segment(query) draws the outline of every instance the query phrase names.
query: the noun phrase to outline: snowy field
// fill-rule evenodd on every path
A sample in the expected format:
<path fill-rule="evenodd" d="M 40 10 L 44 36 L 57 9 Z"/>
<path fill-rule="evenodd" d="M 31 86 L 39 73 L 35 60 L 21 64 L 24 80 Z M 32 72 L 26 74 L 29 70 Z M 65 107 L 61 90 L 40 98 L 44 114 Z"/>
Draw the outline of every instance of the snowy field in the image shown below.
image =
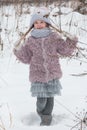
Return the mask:
<path fill-rule="evenodd" d="M 7 47 L 9 48 L 10 47 L 6 46 L 4 53 L 0 58 L 0 130 L 50 130 L 54 130 L 52 129 L 59 130 L 72 130 L 83 130 L 87 130 L 87 121 L 86 124 L 82 123 L 82 129 L 81 128 L 81 121 L 84 117 L 86 115 L 87 109 L 87 75 L 71 75 L 74 74 L 81 74 L 87 72 L 87 63 L 83 62 L 80 66 L 80 61 L 73 59 L 69 61 L 67 60 L 69 59 L 60 59 L 61 67 L 63 72 L 63 76 L 60 80 L 63 88 L 62 90 L 62 94 L 61 96 L 57 96 L 55 97 L 55 101 L 53 113 L 53 118 L 51 126 L 46 126 L 42 127 L 39 125 L 40 121 L 40 119 L 36 112 L 36 98 L 31 97 L 30 88 L 30 83 L 28 79 L 29 73 L 29 66 L 21 63 L 17 61 L 15 56 L 14 56 L 12 52 L 11 52 L 9 56 L 9 50 L 6 51 Z M 83 24 L 81 20 L 78 26 L 78 30 L 73 30 L 73 28 L 71 28 L 71 32 L 77 34 L 80 40 L 86 43 L 87 39 L 87 34 L 83 32 L 81 33 L 81 30 L 79 31 L 80 33 L 77 33 L 80 27 L 82 27 L 87 30 L 87 26 L 85 22 Z M 83 19 L 82 15 L 75 13 L 75 17 L 74 22 L 77 21 L 82 18 Z M 5 38 L 4 31 L 3 30 L 2 35 L 3 40 L 8 40 L 6 39 Z M 15 39 L 15 33 L 13 30 L 14 37 L 11 37 L 10 41 L 11 40 Z M 77 123 L 79 123 L 78 127 L 73 128 Z M 71 17 L 71 15 L 68 15 L 66 21 Z M 69 30 L 65 27 L 67 26 L 61 26 L 66 30 Z M 85 18 L 87 21 L 87 16 L 84 16 L 84 20 Z M 62 19 L 64 25 L 65 25 L 64 21 Z M 66 18 L 62 16 L 62 18 L 64 18 L 65 19 Z M 3 26 L 1 27 L 4 27 L 4 23 Z"/>

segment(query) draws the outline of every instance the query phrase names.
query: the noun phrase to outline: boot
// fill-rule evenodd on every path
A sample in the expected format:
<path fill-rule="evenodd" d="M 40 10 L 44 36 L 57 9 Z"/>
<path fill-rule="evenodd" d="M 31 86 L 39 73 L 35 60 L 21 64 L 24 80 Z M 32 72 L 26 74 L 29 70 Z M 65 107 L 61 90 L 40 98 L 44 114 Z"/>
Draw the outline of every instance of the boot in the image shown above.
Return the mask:
<path fill-rule="evenodd" d="M 51 123 L 52 119 L 52 115 L 41 115 L 41 121 L 40 125 L 42 126 L 46 125 L 44 126 L 49 126 Z"/>

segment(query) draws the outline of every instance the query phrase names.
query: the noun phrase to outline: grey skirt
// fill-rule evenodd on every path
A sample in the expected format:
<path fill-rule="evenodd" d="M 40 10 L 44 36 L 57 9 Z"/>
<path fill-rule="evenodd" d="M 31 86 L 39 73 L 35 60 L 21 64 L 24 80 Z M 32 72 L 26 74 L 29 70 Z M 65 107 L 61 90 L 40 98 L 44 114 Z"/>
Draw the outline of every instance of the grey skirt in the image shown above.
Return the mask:
<path fill-rule="evenodd" d="M 48 82 L 49 83 L 45 83 L 37 82 L 31 83 L 31 87 L 30 91 L 31 91 L 33 97 L 52 97 L 56 95 L 61 95 L 61 91 L 62 87 L 58 79 L 54 79 Z"/>

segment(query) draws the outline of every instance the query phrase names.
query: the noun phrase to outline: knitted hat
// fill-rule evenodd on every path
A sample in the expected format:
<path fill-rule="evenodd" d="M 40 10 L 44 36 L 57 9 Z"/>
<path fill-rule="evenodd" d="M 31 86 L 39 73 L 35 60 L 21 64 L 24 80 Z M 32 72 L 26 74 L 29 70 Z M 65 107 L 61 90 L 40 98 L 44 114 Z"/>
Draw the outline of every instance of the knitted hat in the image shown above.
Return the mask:
<path fill-rule="evenodd" d="M 47 24 L 51 24 L 50 20 L 48 16 L 49 16 L 49 10 L 45 7 L 41 7 L 36 9 L 31 17 L 30 24 L 30 28 L 32 28 L 35 22 L 35 21 L 40 20 L 41 20 L 47 23 Z"/>

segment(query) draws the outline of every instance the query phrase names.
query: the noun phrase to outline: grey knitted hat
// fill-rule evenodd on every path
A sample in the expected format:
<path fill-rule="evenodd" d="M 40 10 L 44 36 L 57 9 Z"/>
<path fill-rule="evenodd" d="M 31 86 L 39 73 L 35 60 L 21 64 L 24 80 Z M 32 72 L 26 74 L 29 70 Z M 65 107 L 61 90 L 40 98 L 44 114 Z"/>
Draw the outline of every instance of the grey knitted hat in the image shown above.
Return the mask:
<path fill-rule="evenodd" d="M 32 28 L 34 24 L 35 21 L 40 20 L 44 21 L 45 22 L 50 25 L 51 25 L 50 19 L 49 18 L 44 16 L 44 15 L 39 14 L 35 13 L 37 14 L 33 14 L 30 21 L 30 28 Z"/>

